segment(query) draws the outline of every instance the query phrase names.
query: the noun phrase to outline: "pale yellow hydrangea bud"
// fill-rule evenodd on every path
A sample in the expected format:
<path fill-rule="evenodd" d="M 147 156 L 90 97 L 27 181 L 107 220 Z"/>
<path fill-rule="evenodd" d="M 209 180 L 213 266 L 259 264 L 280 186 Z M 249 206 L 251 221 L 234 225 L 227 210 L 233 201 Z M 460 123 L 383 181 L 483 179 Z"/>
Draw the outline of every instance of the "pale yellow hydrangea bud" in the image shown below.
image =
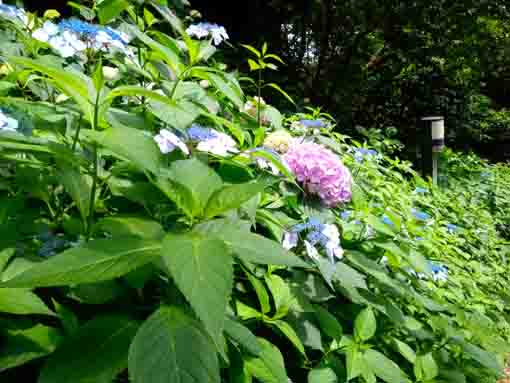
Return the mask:
<path fill-rule="evenodd" d="M 116 81 L 120 79 L 120 72 L 118 68 L 108 66 L 104 66 L 102 69 L 104 78 L 106 81 Z"/>
<path fill-rule="evenodd" d="M 57 104 L 60 103 L 64 102 L 69 99 L 69 96 L 65 95 L 67 94 L 62 93 L 60 94 L 56 97 L 55 101 Z"/>
<path fill-rule="evenodd" d="M 200 86 L 204 89 L 205 89 L 209 88 L 210 84 L 208 80 L 201 80 L 199 83 Z"/>
<path fill-rule="evenodd" d="M 14 71 L 13 70 L 12 66 L 6 63 L 7 64 L 0 65 L 0 75 L 7 75 Z"/>
<path fill-rule="evenodd" d="M 272 149 L 282 154 L 287 152 L 293 140 L 293 138 L 287 131 L 283 130 L 278 130 L 268 135 L 264 141 L 263 145 L 268 148 Z"/>

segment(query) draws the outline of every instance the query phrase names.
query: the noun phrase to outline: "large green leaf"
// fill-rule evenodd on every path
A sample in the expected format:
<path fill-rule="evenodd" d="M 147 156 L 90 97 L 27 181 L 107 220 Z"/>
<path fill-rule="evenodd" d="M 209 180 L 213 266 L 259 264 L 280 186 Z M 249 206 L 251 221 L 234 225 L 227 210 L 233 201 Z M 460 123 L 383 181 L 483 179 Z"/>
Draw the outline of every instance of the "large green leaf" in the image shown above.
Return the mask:
<path fill-rule="evenodd" d="M 315 368 L 309 372 L 308 377 L 308 383 L 338 383 L 338 378 L 334 370 L 331 367 L 326 366 L 320 367 Z"/>
<path fill-rule="evenodd" d="M 222 181 L 218 174 L 211 168 L 199 160 L 195 159 L 174 161 L 171 166 L 168 175 L 173 181 L 185 187 L 190 192 L 193 199 L 193 211 L 194 215 L 198 215 L 202 214 L 209 200 L 215 191 L 221 188 Z"/>
<path fill-rule="evenodd" d="M 502 371 L 502 367 L 496 358 L 494 354 L 490 353 L 479 347 L 472 344 L 466 342 L 462 342 L 461 344 L 465 353 L 472 358 L 488 369 L 493 371 L 493 372 L 498 374 Z"/>
<path fill-rule="evenodd" d="M 51 356 L 42 369 L 38 383 L 60 383 L 79 382 L 109 383 L 115 378 L 117 374 L 127 368 L 127 363 L 129 347 L 140 323 L 125 317 L 119 316 L 104 316 L 95 318 L 84 325 L 72 336 L 66 339 Z"/>
<path fill-rule="evenodd" d="M 260 354 L 261 348 L 255 335 L 247 328 L 238 322 L 232 319 L 227 318 L 225 321 L 225 328 L 224 330 L 228 337 L 230 338 L 251 354 L 256 356 Z"/>
<path fill-rule="evenodd" d="M 27 58 L 21 57 L 9 57 L 7 61 L 24 66 L 42 73 L 49 77 L 54 85 L 61 89 L 65 93 L 74 99 L 84 114 L 85 118 L 92 122 L 93 120 L 93 107 L 95 100 L 95 90 L 93 87 L 91 79 L 79 72 L 73 70 L 68 67 L 65 71 L 62 68 L 53 66 Z"/>
<path fill-rule="evenodd" d="M 343 334 L 343 329 L 341 325 L 334 315 L 319 305 L 314 306 L 315 311 L 315 315 L 320 326 L 322 330 L 326 335 L 335 340 L 339 340 Z"/>
<path fill-rule="evenodd" d="M 426 381 L 433 380 L 439 373 L 438 366 L 431 352 L 426 354 L 417 356 L 414 365 L 414 372 L 417 379 L 421 381 Z"/>
<path fill-rule="evenodd" d="M 362 341 L 368 340 L 374 336 L 376 331 L 376 319 L 372 309 L 370 308 L 366 308 L 360 312 L 357 316 L 355 320 L 355 324 L 354 333 L 356 338 Z"/>
<path fill-rule="evenodd" d="M 279 243 L 268 239 L 260 235 L 252 233 L 240 226 L 226 220 L 219 219 L 199 225 L 194 230 L 224 240 L 232 249 L 236 255 L 244 261 L 262 264 L 267 264 L 280 265 L 294 267 L 307 267 L 308 265 L 298 257 L 283 249 Z"/>
<path fill-rule="evenodd" d="M 90 242 L 81 247 L 69 249 L 43 262 L 37 263 L 27 270 L 2 283 L 0 286 L 9 287 L 36 287 L 69 285 L 98 282 L 112 279 L 123 275 L 151 261 L 160 256 L 161 248 L 161 242 L 130 237 L 111 239 L 101 239 Z"/>
<path fill-rule="evenodd" d="M 118 16 L 123 11 L 129 6 L 129 2 L 126 0 L 103 0 L 102 2 L 98 3 L 97 10 L 98 17 L 101 24 L 105 24 L 109 22 Z"/>
<path fill-rule="evenodd" d="M 236 107 L 242 111 L 244 104 L 241 97 L 242 97 L 238 89 L 234 89 L 222 76 L 212 73 L 208 72 L 204 73 L 204 77 L 208 79 L 215 88 L 226 97 L 233 102 Z"/>
<path fill-rule="evenodd" d="M 249 373 L 263 383 L 278 383 L 287 382 L 288 378 L 285 369 L 283 357 L 278 348 L 263 338 L 257 338 L 261 348 L 261 353 L 256 357 L 249 357 L 245 359 L 245 367 Z"/>
<path fill-rule="evenodd" d="M 87 136 L 92 140 L 122 158 L 131 161 L 133 165 L 143 170 L 147 170 L 153 173 L 157 173 L 160 167 L 161 155 L 160 151 L 154 139 L 143 131 L 131 128 L 110 128 L 103 132 L 91 131 L 82 133 Z"/>
<path fill-rule="evenodd" d="M 375 375 L 384 381 L 388 383 L 408 383 L 408 378 L 404 372 L 398 367 L 398 365 L 376 350 L 371 349 L 364 352 L 363 358 L 368 367 L 372 370 Z"/>
<path fill-rule="evenodd" d="M 168 234 L 163 241 L 162 255 L 165 264 L 175 282 L 201 320 L 213 339 L 219 344 L 219 337 L 222 333 L 227 304 L 231 293 L 233 281 L 233 261 L 228 248 L 223 242 L 217 239 L 204 237 L 198 234 Z"/>
<path fill-rule="evenodd" d="M 147 239 L 162 239 L 165 233 L 161 225 L 156 221 L 141 217 L 119 216 L 115 216 L 111 217 L 107 217 L 99 220 L 94 227 L 94 232 L 105 232 L 114 237 L 127 236 L 134 236 Z"/>
<path fill-rule="evenodd" d="M 165 123 L 178 130 L 184 131 L 198 118 L 201 113 L 200 107 L 193 102 L 181 99 L 182 100 L 172 100 L 164 103 L 157 101 L 150 101 L 148 105 L 149 110 L 158 118 Z"/>
<path fill-rule="evenodd" d="M 44 303 L 37 295 L 26 289 L 8 288 L 0 288 L 0 312 L 15 314 L 32 314 L 55 315 Z"/>
<path fill-rule="evenodd" d="M 202 327 L 199 322 L 192 318 L 179 308 L 163 306 L 148 318 L 140 328 L 131 345 L 129 353 L 129 373 L 133 383 L 167 383 L 171 382 L 180 383 L 188 382 L 193 383 L 220 383 L 219 365 L 214 344 Z"/>
<path fill-rule="evenodd" d="M 45 356 L 53 352 L 56 348 L 60 340 L 60 335 L 57 329 L 39 324 L 35 326 L 27 329 L 7 330 L 2 340 L 2 345 L 0 348 L 0 372 L 23 364 L 31 360 Z"/>
<path fill-rule="evenodd" d="M 302 355 L 306 358 L 306 354 L 305 351 L 304 346 L 296 332 L 289 323 L 282 320 L 276 320 L 269 323 L 274 326 L 291 342 Z"/>
<path fill-rule="evenodd" d="M 224 186 L 213 194 L 210 198 L 205 209 L 205 217 L 210 218 L 232 209 L 239 208 L 244 203 L 263 191 L 265 186 L 264 184 L 258 183 L 242 183 L 244 184 L 239 184 Z"/>

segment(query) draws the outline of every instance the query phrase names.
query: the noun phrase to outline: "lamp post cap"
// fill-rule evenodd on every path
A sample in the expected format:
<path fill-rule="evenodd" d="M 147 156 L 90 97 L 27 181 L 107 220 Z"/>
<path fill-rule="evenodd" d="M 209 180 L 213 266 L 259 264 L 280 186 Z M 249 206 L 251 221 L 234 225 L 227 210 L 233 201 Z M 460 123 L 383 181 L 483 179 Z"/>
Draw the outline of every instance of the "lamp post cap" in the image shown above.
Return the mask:
<path fill-rule="evenodd" d="M 444 120 L 444 117 L 442 116 L 425 116 L 427 117 L 422 117 L 421 120 L 424 121 L 433 121 Z"/>

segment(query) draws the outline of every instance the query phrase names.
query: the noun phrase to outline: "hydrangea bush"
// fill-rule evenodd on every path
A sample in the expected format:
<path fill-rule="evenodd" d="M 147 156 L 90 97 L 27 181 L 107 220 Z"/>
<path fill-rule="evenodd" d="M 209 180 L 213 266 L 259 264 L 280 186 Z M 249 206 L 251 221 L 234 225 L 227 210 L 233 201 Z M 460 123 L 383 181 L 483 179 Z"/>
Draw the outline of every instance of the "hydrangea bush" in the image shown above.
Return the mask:
<path fill-rule="evenodd" d="M 510 169 L 503 165 L 492 166 L 476 159 L 468 170 L 459 155 L 447 153 L 448 186 L 440 189 L 420 177 L 407 163 L 341 134 L 332 117 L 316 108 L 285 116 L 260 97 L 263 81 L 258 81 L 255 94 L 245 94 L 237 71 L 228 71 L 214 53 L 229 34 L 223 27 L 207 22 L 185 26 L 172 9 L 155 2 L 103 2 L 80 8 L 87 19 L 56 20 L 54 11 L 40 17 L 10 6 L 0 6 L 0 173 L 0 380 L 47 383 L 92 382 L 166 383 L 171 382 L 219 383 L 346 382 L 389 383 L 494 382 L 503 371 L 503 356 L 510 351 L 508 238 L 502 228 L 509 215 L 505 187 L 510 181 Z M 259 61 L 249 64 L 253 72 L 274 68 L 264 60 L 281 61 L 263 49 L 248 48 Z M 269 87 L 288 97 L 275 83 Z"/>

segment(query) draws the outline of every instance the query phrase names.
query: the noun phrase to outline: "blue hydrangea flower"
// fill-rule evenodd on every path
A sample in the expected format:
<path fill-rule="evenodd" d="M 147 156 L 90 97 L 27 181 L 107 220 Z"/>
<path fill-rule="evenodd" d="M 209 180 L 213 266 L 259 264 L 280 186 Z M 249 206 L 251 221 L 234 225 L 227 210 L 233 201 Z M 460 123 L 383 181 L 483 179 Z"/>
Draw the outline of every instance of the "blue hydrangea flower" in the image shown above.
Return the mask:
<path fill-rule="evenodd" d="M 15 119 L 10 117 L 5 114 L 4 114 L 2 110 L 0 110 L 0 132 L 16 132 L 18 128 L 18 121 Z"/>
<path fill-rule="evenodd" d="M 411 208 L 411 212 L 416 219 L 422 221 L 426 221 L 430 219 L 431 217 L 430 215 L 422 211 L 419 211 L 413 208 L 412 210 Z"/>
<path fill-rule="evenodd" d="M 456 225 L 449 223 L 447 225 L 447 232 L 451 234 L 452 234 L 458 231 L 459 229 L 460 228 Z"/>
<path fill-rule="evenodd" d="M 416 194 L 424 194 L 428 193 L 428 189 L 427 188 L 417 187 L 416 188 L 414 191 Z"/>
<path fill-rule="evenodd" d="M 22 22 L 24 26 L 27 26 L 28 22 L 28 17 L 24 9 L 13 6 L 2 4 L 0 0 L 0 17 L 10 20 L 14 19 Z"/>
<path fill-rule="evenodd" d="M 322 246 L 327 246 L 325 245 L 329 242 L 329 238 L 320 231 L 316 230 L 314 230 L 309 233 L 306 238 L 311 243 L 309 244 L 315 245 L 318 243 Z"/>
<path fill-rule="evenodd" d="M 230 39 L 224 27 L 217 24 L 205 22 L 200 23 L 191 25 L 186 29 L 186 32 L 189 36 L 193 36 L 200 39 L 211 36 L 214 45 L 219 45 L 222 41 Z"/>
<path fill-rule="evenodd" d="M 364 160 L 375 159 L 378 157 L 378 153 L 376 150 L 363 148 L 356 148 L 354 154 L 354 158 L 356 162 L 360 163 Z"/>
<path fill-rule="evenodd" d="M 445 282 L 448 278 L 448 270 L 447 266 L 442 264 L 437 264 L 439 263 L 428 261 L 429 265 L 432 272 L 432 278 L 434 281 Z"/>
<path fill-rule="evenodd" d="M 307 128 L 321 128 L 325 126 L 325 125 L 324 121 L 320 120 L 313 120 L 304 119 L 300 120 L 300 123 Z"/>
<path fill-rule="evenodd" d="M 99 34 L 104 33 L 110 37 L 111 39 L 122 43 L 123 44 L 127 44 L 128 40 L 127 36 L 109 27 L 105 27 L 94 24 L 88 23 L 81 20 L 74 18 L 66 20 L 62 20 L 58 25 L 61 30 L 68 30 L 70 31 L 92 39 L 96 38 Z"/>
<path fill-rule="evenodd" d="M 395 226 L 395 224 L 385 213 L 382 218 L 382 222 L 386 224 L 391 226 Z"/>
<path fill-rule="evenodd" d="M 349 218 L 352 214 L 353 213 L 352 210 L 346 210 L 341 213 L 341 215 L 340 215 L 342 220 L 348 220 Z"/>

